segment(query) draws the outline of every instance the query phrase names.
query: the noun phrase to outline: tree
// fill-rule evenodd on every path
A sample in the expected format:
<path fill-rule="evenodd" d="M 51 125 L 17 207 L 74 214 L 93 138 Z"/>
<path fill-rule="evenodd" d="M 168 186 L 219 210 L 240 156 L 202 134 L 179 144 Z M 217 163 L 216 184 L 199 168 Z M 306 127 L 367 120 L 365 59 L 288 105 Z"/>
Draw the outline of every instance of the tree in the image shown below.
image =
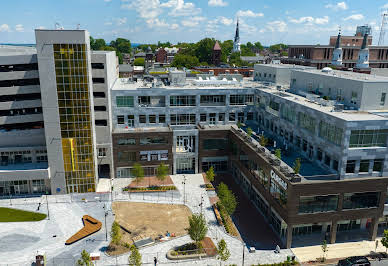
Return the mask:
<path fill-rule="evenodd" d="M 204 214 L 194 214 L 189 218 L 189 222 L 188 235 L 189 233 L 191 239 L 195 242 L 197 248 L 200 248 L 200 243 L 205 237 L 208 229 L 206 223 L 206 221 L 203 215 Z"/>
<path fill-rule="evenodd" d="M 135 163 L 133 166 L 133 174 L 135 178 L 135 180 L 137 183 L 141 182 L 144 178 L 144 170 L 142 166 L 138 163 Z"/>
<path fill-rule="evenodd" d="M 222 182 L 218 185 L 217 190 L 217 195 L 220 200 L 221 204 L 225 209 L 228 214 L 231 215 L 233 214 L 237 206 L 237 201 L 235 196 L 232 191 L 228 189 L 227 185 Z"/>
<path fill-rule="evenodd" d="M 237 121 L 237 127 L 240 128 L 242 127 L 242 125 L 240 121 Z"/>
<path fill-rule="evenodd" d="M 301 166 L 301 162 L 300 158 L 296 158 L 295 162 L 294 163 L 293 169 L 295 173 L 295 174 L 299 174 Z"/>
<path fill-rule="evenodd" d="M 388 229 L 387 229 L 385 230 L 384 231 L 383 236 L 381 240 L 382 245 L 385 247 L 386 247 L 386 251 L 387 253 L 388 245 Z"/>
<path fill-rule="evenodd" d="M 211 182 L 215 181 L 214 180 L 215 174 L 214 175 L 214 170 L 213 166 L 211 166 L 206 173 L 206 178 Z"/>
<path fill-rule="evenodd" d="M 195 55 L 198 59 L 201 62 L 205 61 L 206 62 L 209 64 L 212 64 L 212 59 L 214 44 L 215 46 L 216 40 L 213 38 L 206 38 L 201 40 L 196 44 L 195 51 Z"/>
<path fill-rule="evenodd" d="M 227 61 L 227 59 L 231 53 L 233 49 L 233 40 L 227 40 L 221 43 L 220 42 L 221 50 L 221 61 L 226 63 Z"/>
<path fill-rule="evenodd" d="M 134 66 L 145 66 L 145 59 L 143 58 L 136 58 L 134 61 Z"/>
<path fill-rule="evenodd" d="M 253 132 L 251 128 L 249 126 L 247 129 L 247 133 L 248 137 L 251 137 Z"/>
<path fill-rule="evenodd" d="M 258 51 L 262 51 L 263 49 L 263 48 L 262 44 L 258 41 L 259 42 L 255 42 L 254 46 L 256 50 L 257 49 Z"/>
<path fill-rule="evenodd" d="M 131 253 L 128 260 L 129 260 L 129 265 L 132 266 L 138 266 L 142 265 L 142 257 L 138 250 L 138 248 L 134 245 L 133 244 L 130 248 L 130 251 Z"/>
<path fill-rule="evenodd" d="M 168 174 L 169 170 L 168 166 L 163 163 L 162 163 L 158 166 L 157 171 L 157 179 L 161 181 L 162 183 L 165 180 Z"/>
<path fill-rule="evenodd" d="M 189 55 L 181 54 L 176 54 L 172 63 L 171 66 L 179 68 L 184 68 L 182 67 L 188 68 L 192 68 L 199 65 L 199 61 L 197 57 Z"/>
<path fill-rule="evenodd" d="M 92 262 L 90 258 L 90 254 L 85 250 L 84 249 L 81 253 L 81 260 L 80 258 L 77 262 L 77 265 L 82 266 L 91 266 L 92 264 Z"/>
<path fill-rule="evenodd" d="M 284 50 L 288 48 L 288 45 L 280 43 L 279 44 L 275 44 L 270 46 L 269 49 L 270 51 L 274 53 L 277 52 L 282 52 L 280 51 Z"/>
<path fill-rule="evenodd" d="M 260 139 L 259 144 L 264 147 L 268 144 L 268 140 L 265 136 L 261 136 Z"/>
<path fill-rule="evenodd" d="M 115 221 L 114 221 L 112 225 L 111 232 L 111 240 L 113 244 L 119 245 L 122 237 L 119 224 Z"/>
<path fill-rule="evenodd" d="M 224 239 L 222 239 L 218 242 L 217 249 L 217 259 L 221 260 L 220 261 L 220 265 L 221 265 L 221 261 L 225 261 L 224 262 L 228 260 L 230 256 L 231 255 L 229 249 L 228 251 L 227 245 Z"/>
<path fill-rule="evenodd" d="M 130 53 L 131 51 L 131 44 L 130 40 L 122 38 L 118 38 L 114 41 L 111 41 L 110 46 L 115 48 L 115 49 L 121 53 Z"/>
<path fill-rule="evenodd" d="M 275 152 L 275 156 L 280 159 L 281 159 L 281 149 L 276 149 Z"/>
<path fill-rule="evenodd" d="M 94 44 L 93 43 L 94 47 L 91 47 L 93 51 L 94 50 L 103 50 L 106 45 L 106 43 L 104 39 L 95 39 Z"/>
<path fill-rule="evenodd" d="M 323 261 L 325 261 L 326 257 L 326 253 L 328 250 L 327 244 L 326 240 L 323 240 L 321 247 L 321 248 L 323 252 L 322 262 Z"/>

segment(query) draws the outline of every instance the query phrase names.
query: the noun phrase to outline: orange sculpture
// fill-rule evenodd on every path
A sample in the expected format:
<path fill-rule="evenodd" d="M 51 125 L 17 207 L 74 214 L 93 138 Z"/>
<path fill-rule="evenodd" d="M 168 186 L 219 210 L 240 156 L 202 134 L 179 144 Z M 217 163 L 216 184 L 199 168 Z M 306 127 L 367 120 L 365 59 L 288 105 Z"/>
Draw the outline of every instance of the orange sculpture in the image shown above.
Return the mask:
<path fill-rule="evenodd" d="M 75 234 L 68 239 L 65 244 L 70 245 L 88 236 L 97 232 L 101 229 L 102 225 L 102 223 L 98 220 L 88 215 L 83 215 L 82 219 L 84 226 L 84 227 Z"/>

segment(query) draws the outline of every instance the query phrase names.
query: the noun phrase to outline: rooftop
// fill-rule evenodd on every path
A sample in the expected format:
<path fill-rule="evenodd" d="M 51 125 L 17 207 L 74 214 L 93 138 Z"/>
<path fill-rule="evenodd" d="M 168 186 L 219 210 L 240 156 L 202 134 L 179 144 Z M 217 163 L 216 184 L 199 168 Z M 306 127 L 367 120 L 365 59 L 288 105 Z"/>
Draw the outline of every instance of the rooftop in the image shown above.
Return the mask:
<path fill-rule="evenodd" d="M 29 55 L 36 54 L 37 52 L 35 47 L 27 46 L 22 46 L 4 45 L 0 45 L 0 56 L 5 56 L 24 55 Z"/>

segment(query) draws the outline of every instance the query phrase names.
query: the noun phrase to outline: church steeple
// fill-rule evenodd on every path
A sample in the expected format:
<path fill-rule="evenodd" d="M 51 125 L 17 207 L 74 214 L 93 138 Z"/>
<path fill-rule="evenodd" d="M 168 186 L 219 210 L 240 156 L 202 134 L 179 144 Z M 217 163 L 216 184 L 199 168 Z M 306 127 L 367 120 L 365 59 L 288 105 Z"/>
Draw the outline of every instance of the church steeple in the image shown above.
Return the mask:
<path fill-rule="evenodd" d="M 368 38 L 368 34 L 366 33 L 365 32 L 363 42 L 360 50 L 359 53 L 358 61 L 356 65 L 356 68 L 365 69 L 365 68 L 369 68 L 369 50 L 367 44 Z"/>
<path fill-rule="evenodd" d="M 240 44 L 239 27 L 239 20 L 237 17 L 237 22 L 235 35 L 233 47 L 233 52 L 238 52 L 242 51 L 240 49 Z"/>
<path fill-rule="evenodd" d="M 341 66 L 342 64 L 342 48 L 340 47 L 341 39 L 341 29 L 339 29 L 339 32 L 337 38 L 335 47 L 333 51 L 332 60 L 331 64 L 335 66 Z"/>

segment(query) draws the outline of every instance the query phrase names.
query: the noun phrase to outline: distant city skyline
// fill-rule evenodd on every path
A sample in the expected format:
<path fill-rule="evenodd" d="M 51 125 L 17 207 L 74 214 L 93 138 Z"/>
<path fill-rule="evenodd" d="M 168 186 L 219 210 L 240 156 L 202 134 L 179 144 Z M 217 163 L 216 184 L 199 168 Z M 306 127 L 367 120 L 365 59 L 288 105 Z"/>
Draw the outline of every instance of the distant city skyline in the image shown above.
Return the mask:
<path fill-rule="evenodd" d="M 215 38 L 223 41 L 233 39 L 235 30 L 236 18 L 240 18 L 240 31 L 241 43 L 260 41 L 264 45 L 279 43 L 296 44 L 328 44 L 330 35 L 336 35 L 340 25 L 344 35 L 354 35 L 357 25 L 368 24 L 372 26 L 373 43 L 377 44 L 382 10 L 388 8 L 388 1 L 378 0 L 365 2 L 360 0 L 346 1 L 304 1 L 267 0 L 251 1 L 243 0 L 239 1 L 233 0 L 80 0 L 69 0 L 61 2 L 46 0 L 32 0 L 2 1 L 0 15 L 0 43 L 34 43 L 34 29 L 38 28 L 53 29 L 56 22 L 60 23 L 65 29 L 76 29 L 78 23 L 81 29 L 87 29 L 94 38 L 104 38 L 107 42 L 118 37 L 126 38 L 135 43 L 154 43 L 158 41 L 175 43 L 180 42 L 196 42 L 201 39 L 207 37 Z"/>

